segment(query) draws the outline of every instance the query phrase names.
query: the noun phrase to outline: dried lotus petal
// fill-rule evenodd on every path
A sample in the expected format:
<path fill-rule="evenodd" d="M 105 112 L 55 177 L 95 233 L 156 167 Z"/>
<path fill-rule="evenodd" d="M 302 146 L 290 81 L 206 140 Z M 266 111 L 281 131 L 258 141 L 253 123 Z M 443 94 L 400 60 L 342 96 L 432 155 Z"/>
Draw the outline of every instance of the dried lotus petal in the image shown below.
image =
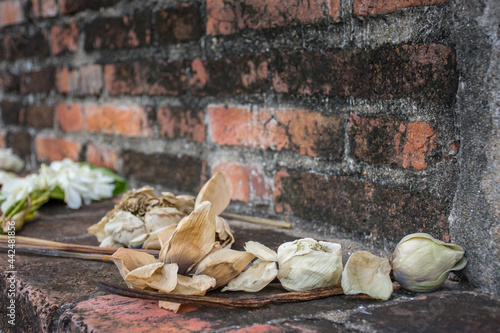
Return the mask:
<path fill-rule="evenodd" d="M 178 280 L 177 272 L 178 268 L 176 264 L 165 264 L 161 262 L 155 263 L 140 267 L 132 271 L 125 277 L 125 281 L 133 284 L 135 288 L 144 289 L 148 287 L 164 292 L 171 292 L 176 288 Z"/>
<path fill-rule="evenodd" d="M 393 286 L 390 277 L 391 267 L 388 259 L 378 257 L 366 251 L 357 251 L 351 255 L 342 274 L 342 280 L 341 284 L 345 294 L 356 294 L 361 293 L 366 294 L 374 298 L 385 300 L 389 299 L 393 290 Z"/>
<path fill-rule="evenodd" d="M 176 200 L 175 207 L 181 212 L 186 215 L 188 215 L 194 210 L 195 202 L 195 197 L 194 197 L 190 195 L 178 195 L 177 197 L 176 195 Z"/>
<path fill-rule="evenodd" d="M 215 288 L 223 286 L 240 274 L 243 269 L 256 257 L 250 253 L 228 249 L 221 249 L 210 254 L 203 259 L 198 266 L 195 273 L 196 275 L 201 274 L 207 275 L 215 278 L 217 282 Z"/>
<path fill-rule="evenodd" d="M 170 192 L 161 192 L 160 203 L 161 201 L 160 205 L 163 207 L 175 207 L 176 203 L 176 195 Z"/>
<path fill-rule="evenodd" d="M 129 241 L 129 242 L 128 246 L 131 248 L 142 248 L 145 241 L 149 238 L 149 234 L 145 233 L 145 234 L 140 235 Z"/>
<path fill-rule="evenodd" d="M 156 230 L 170 225 L 177 224 L 185 215 L 179 211 L 175 208 L 171 207 L 152 207 L 146 214 L 144 218 L 144 223 L 146 228 L 148 232 L 152 232 Z"/>
<path fill-rule="evenodd" d="M 114 262 L 118 269 L 123 279 L 125 279 L 128 273 L 129 273 L 137 268 L 158 262 L 153 255 L 125 248 L 119 248 L 113 255 L 109 257 L 104 257 L 110 259 Z M 132 284 L 128 283 L 126 284 L 132 289 Z"/>
<path fill-rule="evenodd" d="M 220 215 L 228 205 L 230 201 L 231 197 L 231 189 L 225 177 L 218 171 L 214 176 L 207 181 L 199 192 L 195 202 L 195 208 L 203 202 L 207 201 L 211 202 L 214 206 L 214 211 L 215 215 Z"/>
<path fill-rule="evenodd" d="M 102 241 L 99 246 L 101 247 L 114 248 L 121 248 L 125 247 L 123 244 L 116 242 L 112 236 L 109 236 L 102 240 Z"/>
<path fill-rule="evenodd" d="M 213 209 L 213 205 L 209 202 L 203 202 L 188 216 L 181 220 L 168 243 L 163 246 L 160 253 L 160 261 L 167 263 L 177 263 L 179 267 L 179 274 L 184 274 L 195 265 L 211 251 L 215 240 L 215 217 Z"/>
<path fill-rule="evenodd" d="M 101 242 L 106 238 L 109 236 L 104 229 L 106 225 L 109 221 L 115 214 L 116 210 L 114 209 L 110 211 L 99 221 L 99 222 L 87 228 L 88 233 L 94 235 L 97 239 L 100 243 Z"/>
<path fill-rule="evenodd" d="M 257 257 L 258 258 L 264 261 L 278 261 L 278 258 L 277 253 L 266 246 L 260 243 L 253 241 L 250 241 L 246 242 L 244 247 L 247 252 L 251 253 Z"/>
<path fill-rule="evenodd" d="M 222 291 L 234 291 L 257 292 L 261 290 L 276 278 L 278 272 L 278 268 L 276 262 L 257 259 L 252 264 L 250 267 L 228 283 L 228 285 L 223 288 Z"/>
<path fill-rule="evenodd" d="M 227 221 L 223 218 L 219 216 L 216 216 L 216 233 L 217 239 L 223 248 L 231 248 L 231 247 L 235 240 L 234 239 L 233 233 Z"/>
<path fill-rule="evenodd" d="M 149 249 L 160 250 L 163 244 L 164 244 L 169 241 L 170 238 L 175 231 L 177 225 L 171 225 L 157 230 L 149 234 L 149 238 L 145 241 L 143 245 L 143 249 Z"/>
<path fill-rule="evenodd" d="M 128 212 L 122 211 L 118 211 L 110 221 L 105 225 L 104 229 L 107 234 L 112 236 L 117 242 L 124 244 L 128 247 L 131 240 L 143 234 L 146 234 L 147 232 L 143 221 L 134 215 Z"/>

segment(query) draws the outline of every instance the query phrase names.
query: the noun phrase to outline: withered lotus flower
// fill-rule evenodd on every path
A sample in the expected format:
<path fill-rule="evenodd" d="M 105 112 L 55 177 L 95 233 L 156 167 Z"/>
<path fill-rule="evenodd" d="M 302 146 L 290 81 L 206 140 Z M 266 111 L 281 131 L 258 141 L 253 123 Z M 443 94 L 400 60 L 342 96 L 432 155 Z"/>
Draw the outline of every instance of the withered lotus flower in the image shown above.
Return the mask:
<path fill-rule="evenodd" d="M 231 189 L 225 178 L 222 173 L 218 172 L 207 181 L 197 195 L 195 203 L 195 207 L 196 207 L 206 200 L 212 203 L 214 207 L 214 213 L 216 216 L 221 214 L 228 205 L 231 199 Z"/>
<path fill-rule="evenodd" d="M 119 249 L 111 258 L 117 266 L 122 276 L 129 287 L 142 289 L 149 288 L 171 293 L 192 294 L 203 295 L 207 290 L 225 285 L 242 271 L 255 258 L 251 253 L 226 249 L 221 249 L 220 244 L 215 241 L 216 223 L 213 204 L 207 201 L 199 204 L 191 214 L 182 219 L 170 235 L 172 226 L 166 227 L 158 233 L 158 242 L 162 244 L 159 260 L 150 255 L 130 249 Z M 159 306 L 176 311 L 179 304 L 168 302 L 161 302 Z"/>

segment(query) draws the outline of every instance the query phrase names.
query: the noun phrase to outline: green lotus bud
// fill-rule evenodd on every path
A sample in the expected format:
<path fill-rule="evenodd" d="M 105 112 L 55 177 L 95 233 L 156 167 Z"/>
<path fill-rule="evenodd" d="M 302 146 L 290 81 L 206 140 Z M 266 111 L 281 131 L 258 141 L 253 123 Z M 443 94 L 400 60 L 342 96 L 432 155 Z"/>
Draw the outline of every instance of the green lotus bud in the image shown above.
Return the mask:
<path fill-rule="evenodd" d="M 468 263 L 464 257 L 464 251 L 462 247 L 458 245 L 440 241 L 425 233 L 416 233 L 408 235 L 401 240 L 397 246 L 391 258 L 394 277 L 405 289 L 416 292 L 426 292 L 433 291 L 441 287 L 447 279 L 450 271 L 460 270 Z"/>

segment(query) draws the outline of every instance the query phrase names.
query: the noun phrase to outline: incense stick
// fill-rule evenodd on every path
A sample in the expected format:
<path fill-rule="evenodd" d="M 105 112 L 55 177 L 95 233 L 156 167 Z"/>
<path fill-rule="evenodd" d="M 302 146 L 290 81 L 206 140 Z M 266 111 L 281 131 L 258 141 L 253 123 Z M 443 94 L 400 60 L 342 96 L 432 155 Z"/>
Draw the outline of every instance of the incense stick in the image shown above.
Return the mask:
<path fill-rule="evenodd" d="M 56 257 L 65 258 L 78 259 L 98 261 L 103 261 L 106 255 L 98 254 L 86 253 L 70 252 L 51 249 L 36 247 L 21 245 L 16 245 L 15 249 L 16 253 L 27 254 Z M 10 248 L 4 243 L 0 243 L 0 251 L 4 250 L 8 250 Z M 112 262 L 113 261 L 107 261 Z"/>
<path fill-rule="evenodd" d="M 160 292 L 156 292 L 126 288 L 103 282 L 98 282 L 98 289 L 122 296 L 151 300 L 175 302 L 185 304 L 211 306 L 216 307 L 239 308 L 257 308 L 286 303 L 300 302 L 340 295 L 344 295 L 342 288 L 338 285 L 336 286 L 305 291 L 281 293 L 271 295 L 241 298 L 237 299 L 228 297 L 216 297 L 192 295 L 172 294 Z"/>
<path fill-rule="evenodd" d="M 64 243 L 41 239 L 21 236 L 15 236 L 16 244 L 16 248 L 21 245 L 29 246 L 33 248 L 64 251 L 73 252 L 94 254 L 111 255 L 116 252 L 117 248 L 107 248 L 103 247 L 82 245 L 76 244 Z M 155 250 L 151 250 L 137 249 L 137 251 L 145 252 L 154 255 L 158 255 L 159 251 Z M 8 241 L 8 236 L 4 235 L 0 235 L 0 244 L 6 244 Z"/>
<path fill-rule="evenodd" d="M 273 226 L 281 228 L 289 229 L 293 227 L 290 223 L 268 219 L 255 217 L 251 216 L 242 215 L 238 214 L 226 213 L 222 212 L 220 216 L 227 219 L 237 220 L 245 222 L 253 223 L 262 225 Z"/>

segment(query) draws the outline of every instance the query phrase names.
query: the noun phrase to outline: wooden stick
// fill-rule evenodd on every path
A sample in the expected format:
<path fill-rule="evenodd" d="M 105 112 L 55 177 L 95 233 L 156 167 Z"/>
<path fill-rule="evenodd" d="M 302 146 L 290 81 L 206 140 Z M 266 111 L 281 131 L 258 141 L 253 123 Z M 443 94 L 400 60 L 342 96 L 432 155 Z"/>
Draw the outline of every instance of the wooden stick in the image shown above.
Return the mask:
<path fill-rule="evenodd" d="M 270 295 L 235 299 L 230 297 L 215 297 L 192 295 L 172 294 L 160 292 L 156 292 L 126 288 L 103 282 L 98 282 L 98 289 L 122 296 L 151 300 L 174 302 L 184 304 L 198 305 L 218 307 L 237 308 L 257 308 L 286 303 L 300 302 L 340 295 L 344 295 L 343 291 L 340 285 L 312 290 L 306 291 L 282 293 Z"/>
<path fill-rule="evenodd" d="M 235 220 L 263 225 L 272 226 L 288 229 L 292 229 L 292 225 L 290 223 L 268 219 L 249 216 L 237 214 L 228 213 L 224 213 L 224 212 L 219 215 L 223 217 L 223 218 Z"/>
<path fill-rule="evenodd" d="M 116 252 L 117 248 L 107 248 L 95 246 L 90 246 L 57 242 L 35 238 L 19 236 L 15 236 L 15 241 L 16 247 L 19 245 L 24 245 L 34 247 L 34 248 L 55 250 L 84 253 L 96 254 L 111 255 Z M 137 251 L 145 252 L 157 256 L 160 252 L 156 250 L 149 250 L 137 249 Z M 7 243 L 9 237 L 5 235 L 0 235 L 0 243 Z"/>

